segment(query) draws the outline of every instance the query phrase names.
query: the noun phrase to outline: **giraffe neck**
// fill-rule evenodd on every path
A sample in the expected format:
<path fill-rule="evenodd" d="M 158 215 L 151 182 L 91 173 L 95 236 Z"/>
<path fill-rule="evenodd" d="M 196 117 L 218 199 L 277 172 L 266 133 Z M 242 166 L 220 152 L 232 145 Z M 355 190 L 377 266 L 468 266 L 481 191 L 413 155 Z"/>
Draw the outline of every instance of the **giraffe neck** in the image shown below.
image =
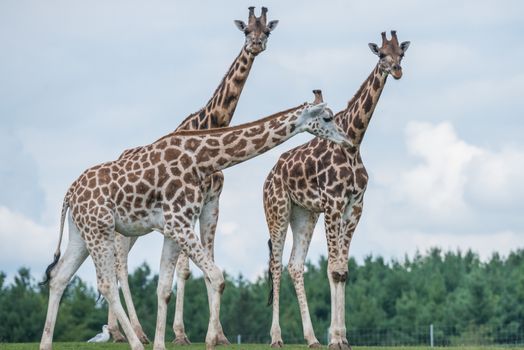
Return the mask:
<path fill-rule="evenodd" d="M 337 124 L 339 124 L 350 138 L 356 146 L 360 145 L 363 139 L 365 133 L 386 82 L 387 75 L 382 73 L 378 64 L 363 83 L 352 99 L 350 100 L 346 109 L 340 112 L 335 116 Z"/>
<path fill-rule="evenodd" d="M 232 127 L 209 130 L 205 132 L 187 131 L 180 131 L 158 141 L 160 146 L 162 140 L 168 141 L 169 147 L 182 148 L 184 152 L 191 153 L 194 157 L 195 163 L 202 176 L 207 176 L 215 172 L 232 166 L 261 154 L 282 143 L 304 129 L 299 126 L 300 117 L 307 104 L 301 105 L 254 122 Z"/>
<path fill-rule="evenodd" d="M 229 126 L 243 88 L 250 72 L 252 65 L 256 56 L 248 52 L 244 46 L 239 54 L 233 62 L 226 74 L 210 99 L 202 109 L 186 118 L 176 130 L 185 130 L 208 129 Z"/>

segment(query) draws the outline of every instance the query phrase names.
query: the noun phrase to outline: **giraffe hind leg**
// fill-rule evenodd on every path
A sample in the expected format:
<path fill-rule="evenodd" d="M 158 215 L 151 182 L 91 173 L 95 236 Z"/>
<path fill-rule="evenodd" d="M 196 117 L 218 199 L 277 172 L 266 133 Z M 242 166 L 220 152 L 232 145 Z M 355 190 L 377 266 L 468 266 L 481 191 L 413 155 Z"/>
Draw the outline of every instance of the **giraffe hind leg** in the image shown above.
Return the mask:
<path fill-rule="evenodd" d="M 114 218 L 111 209 L 101 206 L 92 209 L 93 215 L 88 216 L 84 225 L 81 229 L 85 237 L 89 236 L 94 239 L 87 242 L 87 247 L 94 263 L 96 269 L 98 290 L 104 297 L 113 311 L 129 343 L 132 350 L 141 350 L 145 349 L 135 333 L 130 321 L 121 303 L 118 288 L 116 269 L 116 254 L 114 238 L 115 233 L 114 228 Z"/>
<path fill-rule="evenodd" d="M 78 229 L 71 219 L 69 219 L 69 241 L 65 252 L 54 268 L 51 272 L 50 288 L 47 314 L 43 332 L 40 345 L 40 350 L 51 350 L 53 336 L 60 300 L 67 285 L 71 278 L 88 256 L 88 252 L 85 244 L 81 237 Z"/>
<path fill-rule="evenodd" d="M 201 243 L 197 238 L 191 225 L 194 221 L 188 217 L 187 222 L 183 221 L 167 221 L 164 230 L 164 235 L 171 238 L 175 239 L 176 241 L 184 251 L 204 273 L 205 279 L 209 280 L 210 286 L 212 290 L 212 305 L 210 309 L 209 325 L 205 340 L 207 350 L 214 349 L 217 344 L 218 327 L 220 310 L 220 303 L 221 295 L 225 286 L 225 281 L 222 272 L 211 259 L 208 253 L 203 247 Z M 165 212 L 170 212 L 173 210 L 165 210 Z"/>
<path fill-rule="evenodd" d="M 130 250 L 136 241 L 138 237 L 127 237 L 115 232 L 115 244 L 117 264 L 117 277 L 125 302 L 130 321 L 136 334 L 140 340 L 142 344 L 149 344 L 150 340 L 145 333 L 138 319 L 137 313 L 133 301 L 128 280 L 128 255 Z"/>
<path fill-rule="evenodd" d="M 325 225 L 328 247 L 328 278 L 330 286 L 331 302 L 331 321 L 329 329 L 329 336 L 330 338 L 329 349 L 340 350 L 349 350 L 350 348 L 346 336 L 346 329 L 344 324 L 345 296 L 345 283 L 348 271 L 347 262 L 347 257 L 341 257 L 343 249 L 340 244 L 340 241 L 343 224 L 342 214 L 338 211 L 334 210 L 324 212 Z"/>
<path fill-rule="evenodd" d="M 219 198 L 223 183 L 223 176 L 214 176 L 218 174 L 214 174 L 212 188 L 207 195 L 209 199 L 203 206 L 199 217 L 200 227 L 200 235 L 202 244 L 204 248 L 208 253 L 212 261 L 214 262 L 214 241 L 219 212 Z M 216 324 L 217 336 L 217 345 L 231 345 L 224 333 L 219 319 Z M 206 289 L 208 297 L 208 302 L 211 314 L 212 296 L 213 292 L 209 281 L 205 278 Z"/>
<path fill-rule="evenodd" d="M 127 341 L 125 337 L 121 332 L 119 328 L 117 319 L 115 314 L 112 309 L 108 306 L 108 329 L 112 339 L 113 339 L 113 342 L 118 343 L 126 342 Z"/>

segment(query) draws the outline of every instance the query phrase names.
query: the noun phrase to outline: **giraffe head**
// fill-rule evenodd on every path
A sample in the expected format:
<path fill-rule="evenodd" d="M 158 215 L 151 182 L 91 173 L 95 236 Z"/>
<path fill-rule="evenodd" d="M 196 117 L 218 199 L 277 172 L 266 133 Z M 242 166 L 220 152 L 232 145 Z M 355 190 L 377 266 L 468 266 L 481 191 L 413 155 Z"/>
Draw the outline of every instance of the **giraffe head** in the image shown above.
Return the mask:
<path fill-rule="evenodd" d="M 322 101 L 322 96 L 320 90 L 314 90 L 315 98 L 315 102 L 312 104 L 308 104 L 299 117 L 297 124 L 298 131 L 306 131 L 318 137 L 329 140 L 345 147 L 354 147 L 353 143 L 349 140 L 345 134 L 334 121 L 334 115 L 331 109 L 327 108 L 327 104 L 323 102 L 314 103 L 318 101 Z"/>
<path fill-rule="evenodd" d="M 247 26 L 242 20 L 234 20 L 236 27 L 245 34 L 245 47 L 247 51 L 254 55 L 256 55 L 265 50 L 267 42 L 270 32 L 274 30 L 279 22 L 278 20 L 274 20 L 267 23 L 267 13 L 268 9 L 266 7 L 262 7 L 261 16 L 257 18 L 254 13 L 254 7 L 249 7 L 249 17 Z"/>
<path fill-rule="evenodd" d="M 395 31 L 391 31 L 391 40 L 387 40 L 385 31 L 381 33 L 382 39 L 382 46 L 380 47 L 374 43 L 370 43 L 368 44 L 372 52 L 380 57 L 379 65 L 381 72 L 392 75 L 396 79 L 400 79 L 402 76 L 402 72 L 401 61 L 410 44 L 410 41 L 404 41 L 400 45 Z"/>

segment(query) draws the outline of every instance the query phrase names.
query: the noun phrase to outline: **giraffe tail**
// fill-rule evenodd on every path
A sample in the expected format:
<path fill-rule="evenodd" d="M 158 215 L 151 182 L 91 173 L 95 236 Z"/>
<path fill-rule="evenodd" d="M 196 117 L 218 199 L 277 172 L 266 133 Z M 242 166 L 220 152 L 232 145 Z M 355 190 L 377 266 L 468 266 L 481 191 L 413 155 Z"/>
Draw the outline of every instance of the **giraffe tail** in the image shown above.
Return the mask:
<path fill-rule="evenodd" d="M 268 282 L 269 288 L 270 288 L 268 297 L 267 306 L 271 306 L 273 303 L 273 293 L 274 289 L 273 282 L 273 278 L 271 268 L 273 255 L 273 251 L 271 239 L 268 240 L 269 254 L 269 259 L 268 278 Z"/>
<path fill-rule="evenodd" d="M 51 272 L 58 262 L 60 258 L 61 254 L 60 250 L 61 242 L 63 237 L 63 233 L 66 214 L 69 207 L 69 192 L 65 197 L 63 203 L 61 214 L 59 239 L 56 251 L 55 250 L 53 261 L 46 269 L 45 274 L 45 279 L 38 284 L 42 285 L 46 285 L 50 281 L 51 277 Z"/>

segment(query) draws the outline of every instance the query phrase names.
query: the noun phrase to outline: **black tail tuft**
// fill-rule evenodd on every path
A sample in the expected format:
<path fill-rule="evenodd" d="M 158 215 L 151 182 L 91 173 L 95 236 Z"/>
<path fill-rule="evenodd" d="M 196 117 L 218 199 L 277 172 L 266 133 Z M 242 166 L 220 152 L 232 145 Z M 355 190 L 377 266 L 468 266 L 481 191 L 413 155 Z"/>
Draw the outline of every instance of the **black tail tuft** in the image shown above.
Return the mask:
<path fill-rule="evenodd" d="M 102 295 L 100 291 L 98 289 L 98 296 L 95 302 L 95 304 L 99 304 L 98 303 L 102 297 Z"/>
<path fill-rule="evenodd" d="M 271 306 L 273 303 L 273 289 L 274 291 L 273 285 L 273 281 L 271 269 L 271 264 L 273 255 L 273 251 L 271 239 L 268 240 L 269 254 L 269 259 L 270 257 L 268 272 L 268 282 L 270 290 L 269 293 L 268 297 L 267 306 Z"/>
<path fill-rule="evenodd" d="M 51 272 L 58 262 L 61 254 L 59 252 L 54 255 L 54 259 L 52 263 L 46 268 L 45 274 L 45 278 L 41 283 L 40 281 L 39 285 L 46 285 L 51 279 L 51 275 L 50 277 Z"/>

